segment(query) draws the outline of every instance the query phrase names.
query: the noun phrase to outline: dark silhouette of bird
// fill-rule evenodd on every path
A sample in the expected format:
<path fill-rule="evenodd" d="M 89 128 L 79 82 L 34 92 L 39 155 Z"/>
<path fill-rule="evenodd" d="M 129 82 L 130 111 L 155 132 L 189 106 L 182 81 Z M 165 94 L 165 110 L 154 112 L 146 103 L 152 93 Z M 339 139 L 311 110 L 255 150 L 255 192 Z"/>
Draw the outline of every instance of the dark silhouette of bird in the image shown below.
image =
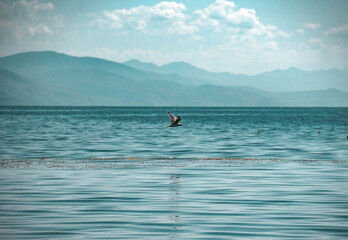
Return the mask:
<path fill-rule="evenodd" d="M 183 125 L 178 122 L 181 120 L 181 119 L 179 115 L 176 117 L 169 112 L 168 113 L 169 117 L 171 120 L 171 124 L 168 126 L 166 127 L 176 127 L 181 126 Z"/>

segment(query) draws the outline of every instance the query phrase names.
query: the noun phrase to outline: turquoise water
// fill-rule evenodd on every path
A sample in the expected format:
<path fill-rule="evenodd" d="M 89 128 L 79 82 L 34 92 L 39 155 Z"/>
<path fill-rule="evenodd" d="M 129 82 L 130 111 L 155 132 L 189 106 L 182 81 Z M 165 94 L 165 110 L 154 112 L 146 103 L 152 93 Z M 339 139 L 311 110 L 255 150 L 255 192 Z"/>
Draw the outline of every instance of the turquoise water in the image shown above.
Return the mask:
<path fill-rule="evenodd" d="M 1 107 L 0 115 L 0 239 L 231 239 L 348 239 L 348 169 L 347 108 L 169 108 L 172 113 L 181 116 L 184 127 L 166 128 L 169 122 L 166 112 L 167 108 L 75 108 L 55 107 L 39 108 Z"/>
<path fill-rule="evenodd" d="M 348 156 L 348 108 L 164 108 L 126 107 L 116 108 L 98 107 L 94 108 L 64 107 L 0 107 L 0 158 L 5 159 L 49 158 L 80 159 L 126 157 L 141 157 L 145 158 L 158 157 L 201 158 L 213 157 L 228 158 L 295 159 L 322 159 L 343 160 Z M 175 115 L 180 115 L 184 126 L 176 128 L 167 128 L 170 122 L 167 113 L 167 109 Z M 259 135 L 258 130 L 263 131 Z"/>

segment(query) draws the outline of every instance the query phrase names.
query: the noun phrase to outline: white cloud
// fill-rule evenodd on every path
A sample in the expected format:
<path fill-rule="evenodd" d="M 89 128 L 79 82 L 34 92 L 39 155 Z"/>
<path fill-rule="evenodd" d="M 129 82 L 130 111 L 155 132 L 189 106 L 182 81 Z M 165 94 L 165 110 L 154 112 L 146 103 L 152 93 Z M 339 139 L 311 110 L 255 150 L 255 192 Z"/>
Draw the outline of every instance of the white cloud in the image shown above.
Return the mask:
<path fill-rule="evenodd" d="M 304 36 L 304 30 L 302 29 L 298 29 L 297 32 L 300 36 Z"/>
<path fill-rule="evenodd" d="M 217 1 L 203 9 L 201 9 L 197 10 L 193 13 L 199 15 L 199 20 L 195 23 L 199 25 L 204 25 L 216 28 L 217 27 L 219 27 L 221 19 L 226 21 L 234 12 L 235 4 L 232 2 L 227 1 L 223 0 L 215 0 Z"/>
<path fill-rule="evenodd" d="M 180 35 L 193 34 L 199 30 L 198 27 L 197 27 L 193 25 L 186 25 L 183 21 L 179 21 L 174 25 L 172 25 L 172 26 L 168 28 L 167 32 L 171 34 L 178 34 Z"/>
<path fill-rule="evenodd" d="M 199 30 L 197 26 L 187 24 L 186 21 L 190 17 L 183 12 L 187 10 L 185 5 L 181 3 L 171 2 L 161 2 L 151 7 L 140 5 L 140 6 L 128 9 L 116 9 L 112 11 L 104 11 L 100 17 L 93 21 L 93 24 L 105 28 L 118 29 L 126 31 L 130 31 L 134 30 L 144 32 L 154 31 L 158 28 L 167 29 L 167 33 L 172 34 L 191 34 Z"/>
<path fill-rule="evenodd" d="M 1 3 L 0 7 L 3 9 L 6 9 L 6 13 L 1 11 L 0 20 L 0 32 L 7 34 L 6 38 L 13 37 L 17 40 L 28 39 L 31 35 L 31 37 L 44 36 L 52 35 L 56 29 L 61 28 L 63 25 L 62 18 L 58 16 L 54 13 L 55 6 L 49 2 L 45 3 L 41 3 L 37 0 L 29 1 L 24 0 L 20 0 L 12 3 L 11 4 Z"/>
<path fill-rule="evenodd" d="M 324 31 L 324 35 L 331 36 L 348 36 L 348 24 L 338 27 L 334 28 L 332 28 L 329 30 L 325 32 Z"/>
<path fill-rule="evenodd" d="M 129 46 L 112 51 L 107 49 L 99 49 L 98 56 L 118 61 L 123 61 L 135 58 L 147 62 L 152 62 L 160 65 L 164 63 L 176 61 L 185 61 L 212 71 L 227 71 L 243 73 L 255 73 L 278 68 L 298 67 L 310 69 L 320 68 L 327 64 L 327 59 L 340 55 L 337 59 L 336 63 L 341 59 L 347 58 L 347 54 L 338 53 L 341 48 L 330 47 L 329 43 L 326 38 L 320 39 L 316 30 L 322 27 L 317 23 L 308 23 L 302 24 L 300 29 L 291 33 L 281 30 L 274 25 L 263 23 L 254 9 L 240 8 L 230 0 L 217 0 L 193 12 L 188 12 L 184 3 L 168 2 L 161 2 L 152 6 L 139 6 L 127 9 L 118 9 L 101 13 L 96 19 L 94 23 L 100 27 L 117 31 L 116 37 L 124 38 L 119 34 L 139 32 L 143 34 L 132 39 L 143 38 L 140 44 L 131 40 Z M 326 31 L 326 35 L 333 35 L 346 32 L 348 27 L 343 26 Z M 160 46 L 151 45 L 153 34 L 157 34 L 156 43 L 161 42 Z M 183 34 L 191 34 L 189 37 L 166 36 L 166 34 L 176 35 Z"/>
<path fill-rule="evenodd" d="M 266 46 L 266 48 L 273 50 L 277 50 L 279 49 L 279 45 L 278 42 L 274 41 L 270 41 L 268 42 L 267 42 L 265 46 Z"/>
<path fill-rule="evenodd" d="M 38 2 L 38 0 L 29 1 L 23 0 L 21 0 L 13 3 L 13 7 L 18 8 L 25 9 L 25 10 L 30 12 L 35 11 L 41 11 L 52 10 L 54 9 L 54 5 L 51 3 L 50 2 L 46 3 L 42 3 Z"/>
<path fill-rule="evenodd" d="M 277 28 L 272 25 L 265 25 L 261 23 L 256 15 L 256 11 L 253 9 L 248 9 L 244 8 L 236 9 L 235 3 L 227 0 L 217 0 L 207 7 L 203 9 L 196 10 L 194 14 L 198 15 L 198 19 L 194 22 L 196 25 L 209 28 L 216 32 L 219 32 L 233 29 L 234 32 L 238 32 L 243 34 L 247 34 L 261 36 L 261 35 L 265 36 L 269 38 L 274 38 Z M 284 32 L 280 32 L 279 36 L 284 36 L 287 34 Z"/>
<path fill-rule="evenodd" d="M 323 47 L 324 45 L 323 41 L 321 39 L 317 38 L 312 38 L 310 39 L 306 42 L 309 42 L 307 43 L 314 47 Z"/>
<path fill-rule="evenodd" d="M 315 30 L 321 27 L 321 25 L 316 23 L 304 23 L 303 26 L 308 29 Z"/>
<path fill-rule="evenodd" d="M 198 60 L 204 58 L 212 65 L 217 65 L 217 59 L 224 60 L 218 63 L 223 67 L 227 67 L 224 62 L 226 58 L 230 60 L 227 62 L 233 62 L 233 71 L 236 72 L 244 71 L 249 68 L 251 63 L 255 66 L 262 62 L 261 59 L 265 52 L 271 53 L 279 51 L 281 47 L 276 37 L 289 38 L 290 34 L 280 30 L 274 25 L 263 24 L 258 18 L 254 9 L 250 9 L 242 8 L 238 9 L 232 1 L 222 0 L 218 0 L 203 9 L 197 10 L 193 13 L 198 16 L 194 23 L 202 28 L 216 32 L 217 40 L 214 45 L 210 46 L 208 50 L 204 43 L 201 52 L 202 57 L 197 57 Z M 215 56 L 212 60 L 209 56 Z M 204 66 L 209 66 L 208 62 Z"/>
<path fill-rule="evenodd" d="M 186 15 L 182 12 L 187 10 L 185 5 L 181 3 L 171 2 L 161 2 L 152 7 L 145 9 L 150 11 L 150 16 L 153 18 L 163 18 L 164 20 L 171 19 L 177 19 L 186 20 Z"/>
<path fill-rule="evenodd" d="M 0 18 L 0 29 L 5 29 L 11 27 L 12 23 L 12 22 L 5 20 L 1 20 Z"/>
<path fill-rule="evenodd" d="M 208 26 L 215 28 L 225 25 L 236 26 L 246 28 L 252 28 L 254 24 L 258 24 L 258 20 L 255 14 L 256 14 L 255 10 L 242 8 L 236 11 L 234 2 L 232 2 L 225 0 L 217 0 L 207 7 L 203 9 L 196 10 L 194 13 L 200 16 L 196 22 L 197 25 Z"/>
<path fill-rule="evenodd" d="M 288 32 L 280 31 L 281 30 L 277 31 L 277 34 L 282 37 L 286 38 L 290 37 L 290 34 Z"/>
<path fill-rule="evenodd" d="M 42 34 L 51 34 L 54 32 L 46 25 L 39 25 L 35 26 L 31 26 L 31 28 L 29 25 L 28 29 L 30 33 L 32 36 L 36 36 Z"/>

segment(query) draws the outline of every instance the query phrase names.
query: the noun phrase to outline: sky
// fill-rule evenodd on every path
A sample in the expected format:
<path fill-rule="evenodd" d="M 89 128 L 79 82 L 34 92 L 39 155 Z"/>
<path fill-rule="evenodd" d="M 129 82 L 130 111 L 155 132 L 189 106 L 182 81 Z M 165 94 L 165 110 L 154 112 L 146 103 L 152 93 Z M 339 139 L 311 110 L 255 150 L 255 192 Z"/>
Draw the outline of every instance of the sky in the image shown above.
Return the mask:
<path fill-rule="evenodd" d="M 251 74 L 294 67 L 306 70 L 328 69 L 335 68 L 348 69 L 348 1 L 344 0 L 282 0 L 252 0 L 188 0 L 184 1 L 126 0 L 102 0 L 98 1 L 84 0 L 0 0 L 0 57 L 22 52 L 50 50 L 76 56 L 91 56 L 119 62 L 135 59 L 160 65 L 172 62 L 183 61 L 210 71 Z"/>

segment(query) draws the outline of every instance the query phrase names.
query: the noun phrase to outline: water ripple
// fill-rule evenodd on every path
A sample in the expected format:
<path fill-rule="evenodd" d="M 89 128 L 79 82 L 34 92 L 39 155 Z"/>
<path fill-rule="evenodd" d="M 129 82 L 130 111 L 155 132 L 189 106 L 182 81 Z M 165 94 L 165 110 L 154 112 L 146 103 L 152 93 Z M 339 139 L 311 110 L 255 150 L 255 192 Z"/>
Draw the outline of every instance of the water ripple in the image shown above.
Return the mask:
<path fill-rule="evenodd" d="M 243 239 L 247 238 L 270 239 L 328 239 L 345 239 L 348 235 L 347 225 L 348 221 L 348 161 L 297 161 L 202 159 L 99 159 L 97 160 L 65 160 L 66 168 L 47 168 L 43 172 L 40 163 L 29 168 L 0 168 L 0 228 L 3 238 L 8 239 L 68 238 L 73 239 L 97 238 L 142 239 Z M 68 168 L 75 164 L 79 165 L 84 163 L 105 166 L 101 168 Z M 57 164 L 54 159 L 48 159 L 51 165 Z M 109 167 L 118 164 L 117 168 Z M 106 168 L 104 163 L 110 163 Z"/>

